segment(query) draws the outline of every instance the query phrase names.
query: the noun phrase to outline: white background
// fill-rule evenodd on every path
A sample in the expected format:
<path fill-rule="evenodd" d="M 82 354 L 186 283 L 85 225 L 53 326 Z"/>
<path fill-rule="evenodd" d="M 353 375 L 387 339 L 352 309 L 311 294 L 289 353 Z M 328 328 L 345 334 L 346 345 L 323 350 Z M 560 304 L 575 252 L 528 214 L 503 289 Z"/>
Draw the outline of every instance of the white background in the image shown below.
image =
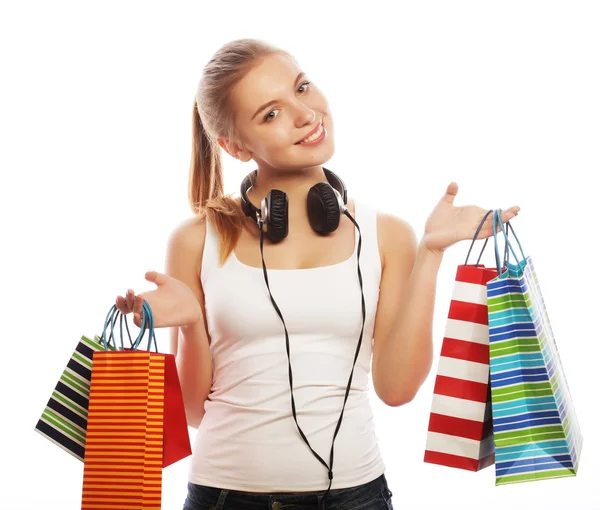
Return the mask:
<path fill-rule="evenodd" d="M 584 436 L 583 453 L 578 477 L 495 487 L 493 467 L 476 474 L 427 464 L 422 461 L 435 372 L 456 266 L 464 261 L 469 242 L 461 242 L 446 253 L 439 275 L 434 323 L 435 367 L 412 404 L 389 409 L 372 396 L 377 428 L 396 509 L 585 509 L 600 508 L 597 484 L 599 473 L 598 409 L 597 174 L 600 168 L 600 11 L 597 2 L 461 2 L 405 2 L 398 5 L 373 1 L 322 5 L 317 2 L 22 2 L 3 6 L 0 16 L 1 65 L 0 124 L 2 140 L 0 202 L 3 331 L 1 455 L 3 465 L 1 507 L 11 510 L 37 508 L 71 510 L 80 508 L 83 465 L 32 430 L 81 334 L 97 335 L 116 296 L 131 287 L 138 292 L 155 288 L 143 280 L 146 269 L 163 270 L 167 236 L 173 227 L 189 215 L 187 189 L 193 95 L 204 64 L 222 43 L 241 37 L 260 37 L 291 51 L 311 78 L 329 97 L 336 126 L 336 154 L 328 165 L 345 179 L 352 196 L 409 220 L 420 237 L 426 217 L 452 179 L 461 186 L 456 204 L 474 203 L 486 208 L 521 206 L 521 213 L 513 223 L 527 254 L 533 256 Z M 163 509 L 181 509 L 186 491 L 187 459 L 164 470 Z M 242 177 L 255 167 L 226 159 L 226 192 L 235 192 Z M 168 350 L 168 331 L 158 330 L 159 348 Z M 488 246 L 485 263 L 495 262 Z"/>

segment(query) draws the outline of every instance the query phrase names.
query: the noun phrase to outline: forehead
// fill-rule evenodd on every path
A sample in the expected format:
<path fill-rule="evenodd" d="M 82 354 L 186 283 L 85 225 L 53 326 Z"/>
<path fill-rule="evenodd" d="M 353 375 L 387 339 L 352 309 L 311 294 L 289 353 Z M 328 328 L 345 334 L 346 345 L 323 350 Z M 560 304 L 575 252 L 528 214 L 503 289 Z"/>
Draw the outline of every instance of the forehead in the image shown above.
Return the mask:
<path fill-rule="evenodd" d="M 293 91 L 294 82 L 301 70 L 293 59 L 284 55 L 274 54 L 263 58 L 235 85 L 231 92 L 230 98 L 236 106 L 237 111 L 242 117 L 250 118 L 260 106 L 269 101 L 281 98 Z"/>

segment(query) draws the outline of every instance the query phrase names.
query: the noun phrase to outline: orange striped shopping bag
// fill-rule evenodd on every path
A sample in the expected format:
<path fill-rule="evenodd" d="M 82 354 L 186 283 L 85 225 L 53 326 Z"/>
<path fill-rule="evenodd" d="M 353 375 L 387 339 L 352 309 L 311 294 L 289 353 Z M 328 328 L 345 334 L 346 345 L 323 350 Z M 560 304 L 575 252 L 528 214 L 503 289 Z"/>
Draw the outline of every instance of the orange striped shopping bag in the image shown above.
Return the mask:
<path fill-rule="evenodd" d="M 498 275 L 497 270 L 484 267 L 480 264 L 468 265 L 468 257 L 481 228 L 491 212 L 490 210 L 484 217 L 475 235 L 464 264 L 457 269 L 436 376 L 426 442 L 424 462 L 474 471 L 480 470 L 494 463 L 494 446 L 492 430 L 487 293 L 486 283 Z"/>
<path fill-rule="evenodd" d="M 82 510 L 119 509 L 142 510 L 161 509 L 164 396 L 164 355 L 145 351 L 97 351 L 93 358 L 84 464 Z"/>
<path fill-rule="evenodd" d="M 84 474 L 82 496 L 82 510 L 118 509 L 123 510 L 161 510 L 164 422 L 165 380 L 165 360 L 167 355 L 150 352 L 151 341 L 155 342 L 152 313 L 148 304 L 144 302 L 141 332 L 131 350 L 109 351 L 96 351 L 93 356 L 89 398 L 87 430 L 84 460 Z M 149 323 L 148 351 L 137 350 Z"/>

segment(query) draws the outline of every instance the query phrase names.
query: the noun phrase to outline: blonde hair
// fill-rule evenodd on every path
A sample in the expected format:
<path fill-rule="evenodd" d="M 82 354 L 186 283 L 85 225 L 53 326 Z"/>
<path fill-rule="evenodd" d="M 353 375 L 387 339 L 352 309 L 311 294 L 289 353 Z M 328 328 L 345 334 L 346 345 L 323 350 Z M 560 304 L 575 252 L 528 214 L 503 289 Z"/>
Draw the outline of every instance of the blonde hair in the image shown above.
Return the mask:
<path fill-rule="evenodd" d="M 221 135 L 230 140 L 237 140 L 234 121 L 235 117 L 230 105 L 229 96 L 232 89 L 247 73 L 265 57 L 275 54 L 281 54 L 294 59 L 289 53 L 264 41 L 255 39 L 239 39 L 230 42 L 221 47 L 205 66 L 194 100 L 192 119 L 193 131 L 188 196 L 190 205 L 194 213 L 206 217 L 216 226 L 220 240 L 220 264 L 224 263 L 234 249 L 242 230 L 245 216 L 235 199 L 230 195 L 224 195 L 224 186 L 222 156 L 222 150 L 217 141 L 217 136 Z"/>

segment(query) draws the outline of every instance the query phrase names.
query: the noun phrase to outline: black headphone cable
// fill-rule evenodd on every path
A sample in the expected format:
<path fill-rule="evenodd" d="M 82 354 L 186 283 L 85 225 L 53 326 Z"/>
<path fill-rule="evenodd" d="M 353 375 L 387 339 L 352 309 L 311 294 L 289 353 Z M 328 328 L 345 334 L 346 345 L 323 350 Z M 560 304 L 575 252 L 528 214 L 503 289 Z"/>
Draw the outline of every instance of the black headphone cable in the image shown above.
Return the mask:
<path fill-rule="evenodd" d="M 296 407 L 293 392 L 293 379 L 290 354 L 290 349 L 289 336 L 282 313 L 272 295 L 269 284 L 266 266 L 264 260 L 263 243 L 264 245 L 263 222 L 262 218 L 258 219 L 260 238 L 260 248 L 263 272 L 264 277 L 271 301 L 282 322 L 285 331 L 286 349 L 288 360 L 288 369 L 291 399 L 291 404 L 293 416 L 299 432 L 302 438 L 316 458 L 328 470 L 329 485 L 324 494 L 319 508 L 325 509 L 325 500 L 331 489 L 333 474 L 334 443 L 340 428 L 346 403 L 348 398 L 354 372 L 355 365 L 360 352 L 366 316 L 366 309 L 364 296 L 363 283 L 360 265 L 360 257 L 362 241 L 362 237 L 359 225 L 345 208 L 344 213 L 352 222 L 358 231 L 359 237 L 357 251 L 357 272 L 361 291 L 362 325 L 358 343 L 354 358 L 353 364 L 349 379 L 346 388 L 344 400 L 339 419 L 334 434 L 330 454 L 330 461 L 329 466 L 311 446 L 305 434 L 302 430 L 298 422 L 296 414 Z"/>

